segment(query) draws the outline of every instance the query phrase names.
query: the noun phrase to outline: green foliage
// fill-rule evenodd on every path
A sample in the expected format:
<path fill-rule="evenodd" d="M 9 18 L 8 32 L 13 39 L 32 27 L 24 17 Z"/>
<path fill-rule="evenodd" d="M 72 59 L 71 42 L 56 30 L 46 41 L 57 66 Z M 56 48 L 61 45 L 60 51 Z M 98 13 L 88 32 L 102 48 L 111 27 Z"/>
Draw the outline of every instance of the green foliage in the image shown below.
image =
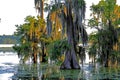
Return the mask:
<path fill-rule="evenodd" d="M 88 53 L 90 57 L 91 57 L 95 56 L 97 52 L 96 47 L 96 45 L 94 43 L 89 49 L 89 53 Z"/>
<path fill-rule="evenodd" d="M 51 58 L 51 59 L 56 60 L 58 60 L 59 57 L 62 56 L 62 53 L 63 55 L 65 51 L 69 49 L 70 49 L 70 45 L 68 43 L 66 39 L 62 39 L 64 40 L 58 40 L 54 41 L 48 45 L 48 52 Z"/>
<path fill-rule="evenodd" d="M 84 0 L 78 0 L 78 3 L 80 8 L 84 6 L 82 5 L 86 5 Z"/>
<path fill-rule="evenodd" d="M 32 50 L 31 49 L 31 44 L 28 42 L 26 42 L 26 43 L 18 45 L 13 46 L 13 49 L 17 52 L 18 56 L 23 63 L 29 59 L 31 54 L 30 54 Z"/>
<path fill-rule="evenodd" d="M 98 59 L 99 57 L 101 61 L 107 68 L 109 65 L 109 61 L 111 61 L 116 62 L 117 60 L 115 55 L 119 52 L 119 50 L 116 46 L 118 46 L 119 41 L 118 37 L 118 33 L 117 28 L 119 24 L 120 14 L 119 16 L 120 12 L 120 6 L 116 5 L 116 0 L 102 0 L 96 5 L 92 5 L 91 8 L 92 12 L 91 17 L 92 17 L 89 21 L 88 23 L 91 28 L 93 28 L 97 29 L 97 30 L 96 34 L 94 34 L 90 35 L 90 40 L 92 44 L 90 49 L 89 50 L 90 52 L 88 53 L 92 54 L 90 53 L 95 54 L 93 53 L 98 52 Z M 115 61 L 112 60 L 114 59 Z M 114 47 L 115 45 L 115 48 Z"/>
<path fill-rule="evenodd" d="M 13 47 L 16 52 L 17 50 L 18 54 L 18 55 L 21 59 L 21 60 L 25 61 L 29 59 L 30 58 L 31 58 L 35 61 L 32 62 L 36 63 L 37 59 L 37 55 L 38 55 L 40 50 L 38 50 L 39 48 L 39 44 L 40 42 L 42 47 L 43 45 L 41 44 L 45 41 L 42 40 L 44 39 L 43 34 L 45 37 L 45 23 L 44 19 L 40 18 L 40 16 L 37 16 L 36 18 L 33 16 L 27 16 L 25 19 L 25 23 L 21 25 L 16 25 L 17 29 L 16 30 L 15 35 L 20 37 L 20 41 L 19 45 Z"/>

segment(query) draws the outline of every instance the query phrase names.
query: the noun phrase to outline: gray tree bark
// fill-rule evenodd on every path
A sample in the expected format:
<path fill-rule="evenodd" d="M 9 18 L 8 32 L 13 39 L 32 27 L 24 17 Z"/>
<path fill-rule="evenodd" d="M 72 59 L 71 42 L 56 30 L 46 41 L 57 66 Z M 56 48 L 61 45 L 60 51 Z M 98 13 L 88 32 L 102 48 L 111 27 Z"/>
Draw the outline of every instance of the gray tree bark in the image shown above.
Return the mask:
<path fill-rule="evenodd" d="M 70 5 L 68 5 L 67 8 L 67 32 L 68 44 L 70 44 L 70 49 L 66 52 L 65 57 L 65 59 L 63 63 L 60 68 L 63 69 L 80 69 L 79 63 L 77 62 L 76 51 L 75 52 L 76 48 L 75 37 L 74 39 L 75 35 L 74 28 L 75 26 L 73 24 L 72 11 L 71 12 L 72 9 Z"/>

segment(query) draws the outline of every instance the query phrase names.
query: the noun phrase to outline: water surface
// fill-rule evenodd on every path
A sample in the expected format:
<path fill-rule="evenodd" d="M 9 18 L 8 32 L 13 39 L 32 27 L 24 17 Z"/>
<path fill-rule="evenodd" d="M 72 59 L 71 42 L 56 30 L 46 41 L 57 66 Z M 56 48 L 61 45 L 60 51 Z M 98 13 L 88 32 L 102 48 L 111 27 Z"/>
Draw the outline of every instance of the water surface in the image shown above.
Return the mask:
<path fill-rule="evenodd" d="M 44 63 L 36 65 L 30 64 L 19 64 L 19 60 L 17 54 L 18 53 L 12 52 L 0 52 L 0 80 L 120 80 L 120 70 L 119 66 L 118 68 L 103 68 L 98 65 L 96 66 L 98 67 L 93 67 L 93 65 L 91 64 L 84 64 L 83 67 L 81 65 L 81 69 L 77 70 L 60 70 L 58 65 L 52 64 L 48 64 Z"/>
<path fill-rule="evenodd" d="M 0 52 L 0 80 L 11 80 L 10 77 L 13 76 L 14 73 L 16 72 L 17 66 L 19 62 L 17 54 L 12 52 Z"/>

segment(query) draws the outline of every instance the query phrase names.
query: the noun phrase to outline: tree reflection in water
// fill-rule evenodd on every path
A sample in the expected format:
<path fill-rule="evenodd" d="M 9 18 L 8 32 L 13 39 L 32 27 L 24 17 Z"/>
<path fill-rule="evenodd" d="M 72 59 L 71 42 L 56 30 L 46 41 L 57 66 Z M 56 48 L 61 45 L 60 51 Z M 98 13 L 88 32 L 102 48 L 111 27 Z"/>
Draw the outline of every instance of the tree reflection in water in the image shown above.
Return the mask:
<path fill-rule="evenodd" d="M 94 67 L 90 68 L 90 66 L 87 66 L 86 69 L 84 65 L 84 69 L 78 70 L 60 70 L 58 66 L 54 65 L 43 64 L 37 65 L 31 65 L 33 64 L 26 65 L 21 64 L 17 66 L 19 67 L 18 68 L 16 73 L 12 76 L 12 80 L 120 80 L 120 68 L 104 68 L 100 67 L 99 69 L 95 69 Z"/>
<path fill-rule="evenodd" d="M 20 64 L 18 67 L 18 69 L 16 73 L 12 76 L 12 80 L 82 80 L 80 74 L 81 76 L 80 70 L 60 70 L 58 66 L 52 65 L 46 65 L 48 64 L 44 65 L 30 65 L 32 64 L 26 65 Z"/>

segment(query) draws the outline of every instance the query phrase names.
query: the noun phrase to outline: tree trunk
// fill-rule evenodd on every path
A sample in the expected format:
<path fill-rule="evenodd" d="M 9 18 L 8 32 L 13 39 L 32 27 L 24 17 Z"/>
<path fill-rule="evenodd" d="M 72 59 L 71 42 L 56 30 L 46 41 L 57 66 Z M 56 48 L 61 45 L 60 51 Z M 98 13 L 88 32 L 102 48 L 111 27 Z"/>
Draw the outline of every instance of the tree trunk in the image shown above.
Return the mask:
<path fill-rule="evenodd" d="M 105 63 L 105 67 L 109 67 L 109 50 L 107 50 Z"/>
<path fill-rule="evenodd" d="M 65 59 L 63 63 L 60 68 L 63 69 L 80 69 L 79 63 L 77 62 L 76 51 L 75 53 L 76 47 L 75 41 L 74 38 L 74 34 L 75 36 L 74 32 L 74 28 L 75 26 L 73 24 L 72 11 L 70 10 L 72 10 L 70 5 L 68 5 L 67 8 L 67 32 L 68 44 L 70 44 L 70 49 L 66 52 L 65 57 Z"/>
<path fill-rule="evenodd" d="M 77 61 L 76 56 L 73 50 L 74 49 L 69 50 L 65 55 L 65 59 L 60 68 L 61 69 L 80 69 L 80 67 Z"/>
<path fill-rule="evenodd" d="M 38 54 L 37 49 L 37 43 L 34 43 L 33 48 L 33 56 L 32 54 L 33 58 L 33 63 L 35 63 L 36 65 L 37 61 L 37 52 Z"/>
<path fill-rule="evenodd" d="M 40 12 L 41 14 L 40 15 L 43 20 L 44 14 L 43 15 L 44 9 L 43 7 L 44 5 L 44 0 L 39 1 L 41 2 L 40 5 L 41 5 L 40 9 L 41 11 Z"/>
<path fill-rule="evenodd" d="M 35 52 L 33 55 L 33 63 L 37 64 L 35 63 L 37 63 L 37 54 Z"/>
<path fill-rule="evenodd" d="M 42 50 L 42 61 L 40 62 L 45 62 L 48 61 L 44 58 L 46 57 L 45 51 L 45 47 L 43 42 L 41 46 Z"/>

